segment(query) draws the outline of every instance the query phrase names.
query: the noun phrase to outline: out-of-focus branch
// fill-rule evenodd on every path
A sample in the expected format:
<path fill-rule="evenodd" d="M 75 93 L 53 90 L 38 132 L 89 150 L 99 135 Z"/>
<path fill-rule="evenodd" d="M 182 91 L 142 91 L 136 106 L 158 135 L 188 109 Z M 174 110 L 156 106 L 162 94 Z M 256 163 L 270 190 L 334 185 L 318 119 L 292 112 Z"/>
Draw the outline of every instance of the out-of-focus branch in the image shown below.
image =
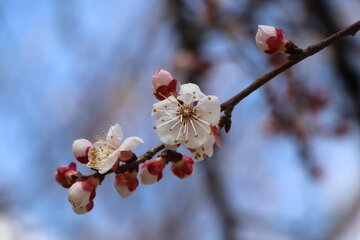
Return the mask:
<path fill-rule="evenodd" d="M 354 105 L 355 116 L 360 124 L 360 76 L 354 67 L 351 66 L 351 61 L 348 57 L 349 53 L 354 50 L 350 42 L 341 41 L 343 42 L 335 44 L 332 47 L 334 51 L 334 60 L 333 64 L 334 68 L 338 73 L 340 77 L 339 79 L 344 87 L 347 94 Z M 331 7 L 326 0 L 306 0 L 305 2 L 309 12 L 314 20 L 323 30 L 327 34 L 337 29 L 338 29 L 338 24 L 333 16 Z M 327 234 L 326 239 L 338 239 L 345 232 L 346 232 L 351 225 L 351 223 L 355 221 L 360 212 L 360 193 L 358 192 L 353 202 L 346 211 L 332 227 Z"/>
<path fill-rule="evenodd" d="M 184 0 L 176 0 L 171 2 L 174 10 L 175 28 L 181 40 L 180 44 L 183 49 L 197 57 L 197 67 L 187 69 L 188 74 L 184 81 L 191 82 L 201 86 L 204 81 L 204 67 L 207 68 L 207 59 L 201 53 L 201 49 L 204 43 L 204 36 L 206 32 L 211 30 L 211 28 L 202 26 L 198 20 L 190 17 L 192 10 L 188 9 Z M 215 209 L 218 215 L 219 223 L 222 234 L 222 239 L 227 240 L 236 240 L 236 230 L 239 225 L 236 216 L 232 213 L 226 192 L 224 190 L 224 185 L 221 174 L 216 164 L 219 161 L 214 161 L 212 165 L 210 161 L 206 161 L 204 170 L 205 180 L 204 184 L 208 191 L 208 197 L 212 200 L 214 209 Z M 210 0 L 205 3 L 209 8 L 213 9 L 217 8 L 216 3 Z M 226 121 L 225 118 L 224 124 L 226 130 L 230 120 Z M 212 158 L 216 159 L 216 153 Z M 218 127 L 224 127 L 222 125 Z"/>
<path fill-rule="evenodd" d="M 228 203 L 228 199 L 226 197 L 225 190 L 223 182 L 219 178 L 221 174 L 218 169 L 219 161 L 206 161 L 204 165 L 206 173 L 207 189 L 212 197 L 211 198 L 218 211 L 220 212 L 223 224 L 222 228 L 223 232 L 224 239 L 231 240 L 240 239 L 236 237 L 236 228 L 239 227 L 239 222 L 238 218 L 236 218 L 231 209 L 231 205 Z M 214 152 L 213 158 L 217 159 L 217 152 Z"/>
<path fill-rule="evenodd" d="M 355 45 L 345 39 L 345 40 L 335 44 L 332 47 L 334 53 L 333 64 L 334 68 L 338 73 L 340 75 L 339 79 L 350 99 L 354 105 L 354 113 L 357 118 L 358 122 L 360 122 L 360 73 L 356 69 L 351 63 L 349 56 L 354 50 Z M 306 5 L 313 19 L 314 20 L 310 22 L 316 22 L 311 26 L 316 26 L 315 30 L 320 27 L 325 34 L 331 34 L 339 29 L 339 25 L 334 17 L 329 1 L 323 0 L 306 0 Z"/>

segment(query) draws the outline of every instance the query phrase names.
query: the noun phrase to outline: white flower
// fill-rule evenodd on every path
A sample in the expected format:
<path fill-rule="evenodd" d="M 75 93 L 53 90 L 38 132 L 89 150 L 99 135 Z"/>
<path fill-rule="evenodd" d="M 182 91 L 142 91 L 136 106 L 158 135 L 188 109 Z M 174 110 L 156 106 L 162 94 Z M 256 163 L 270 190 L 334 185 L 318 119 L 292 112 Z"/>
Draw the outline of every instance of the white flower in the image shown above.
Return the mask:
<path fill-rule="evenodd" d="M 189 83 L 182 85 L 177 98 L 171 96 L 160 102 L 153 105 L 152 112 L 152 116 L 157 119 L 156 127 L 154 127 L 163 143 L 171 145 L 178 144 L 182 144 L 189 149 L 196 149 L 207 143 L 213 136 L 211 129 L 213 126 L 217 126 L 220 118 L 220 104 L 216 96 L 207 96 L 201 92 L 197 85 Z"/>
<path fill-rule="evenodd" d="M 98 141 L 94 143 L 89 152 L 89 161 L 87 165 L 89 167 L 98 170 L 100 174 L 103 174 L 110 170 L 118 160 L 127 160 L 126 157 L 129 156 L 128 152 L 134 150 L 140 143 L 144 143 L 142 139 L 138 137 L 132 137 L 126 138 L 122 143 L 123 134 L 121 126 L 118 124 L 114 124 L 116 125 L 111 126 L 108 132 L 105 140 L 104 140 L 97 136 Z"/>

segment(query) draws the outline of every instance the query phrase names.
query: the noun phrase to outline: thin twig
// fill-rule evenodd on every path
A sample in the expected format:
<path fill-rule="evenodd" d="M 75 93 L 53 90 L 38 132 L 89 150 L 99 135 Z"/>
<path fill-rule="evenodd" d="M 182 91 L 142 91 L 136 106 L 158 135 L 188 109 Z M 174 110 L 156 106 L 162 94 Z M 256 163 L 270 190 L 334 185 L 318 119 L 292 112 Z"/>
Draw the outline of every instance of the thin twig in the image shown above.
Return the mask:
<path fill-rule="evenodd" d="M 139 165 L 150 159 L 156 154 L 162 150 L 165 149 L 165 145 L 163 144 L 161 144 L 149 150 L 144 154 L 138 158 L 137 159 L 137 160 L 126 165 L 120 166 L 116 172 L 118 173 L 122 173 L 128 171 L 130 171 L 134 169 Z"/>
<path fill-rule="evenodd" d="M 229 108 L 234 107 L 242 100 L 263 85 L 278 75 L 304 59 L 315 54 L 336 41 L 346 36 L 352 35 L 352 36 L 356 34 L 360 29 L 360 21 L 357 22 L 342 30 L 334 34 L 333 34 L 316 44 L 312 45 L 305 49 L 303 53 L 294 56 L 278 67 L 268 72 L 261 76 L 243 90 L 228 100 L 221 104 L 221 110 L 223 111 Z"/>

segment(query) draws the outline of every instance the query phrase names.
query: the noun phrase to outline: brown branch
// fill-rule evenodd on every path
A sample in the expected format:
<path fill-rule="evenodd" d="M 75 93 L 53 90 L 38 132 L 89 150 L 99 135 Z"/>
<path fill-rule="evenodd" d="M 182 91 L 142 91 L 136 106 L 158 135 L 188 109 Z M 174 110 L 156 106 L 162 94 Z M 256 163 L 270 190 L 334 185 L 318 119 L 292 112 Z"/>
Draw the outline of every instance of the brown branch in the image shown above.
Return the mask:
<path fill-rule="evenodd" d="M 290 55 L 291 58 L 281 65 L 257 78 L 254 82 L 237 94 L 223 103 L 221 105 L 221 111 L 231 111 L 226 114 L 231 117 L 231 112 L 234 107 L 242 100 L 256 90 L 272 79 L 278 75 L 304 59 L 309 57 L 327 47 L 336 41 L 344 37 L 351 35 L 355 35 L 360 29 L 360 21 L 357 22 L 342 30 L 322 40 L 318 43 L 310 46 L 305 49 L 303 53 L 296 55 Z M 116 173 L 122 173 L 134 169 L 142 163 L 152 158 L 156 154 L 165 148 L 164 143 L 158 146 L 151 149 L 141 156 L 135 161 L 126 165 L 121 166 L 116 171 Z M 221 123 L 220 128 L 221 128 L 225 125 Z"/>
<path fill-rule="evenodd" d="M 342 30 L 336 33 L 329 36 L 318 43 L 310 46 L 304 50 L 302 54 L 295 55 L 291 55 L 291 59 L 288 60 L 284 63 L 278 67 L 268 72 L 261 76 L 257 79 L 251 84 L 243 90 L 228 100 L 221 104 L 221 110 L 223 111 L 229 108 L 234 107 L 242 100 L 263 85 L 278 75 L 304 59 L 311 56 L 340 39 L 346 36 L 352 35 L 352 36 L 356 34 L 360 29 L 360 21 L 357 22 Z"/>
<path fill-rule="evenodd" d="M 165 149 L 165 145 L 163 144 L 161 144 L 149 150 L 144 154 L 138 158 L 137 159 L 137 160 L 128 164 L 121 166 L 117 169 L 116 173 L 123 173 L 127 171 L 130 171 L 134 169 L 141 164 L 148 160 L 149 160 L 156 154 L 162 150 Z"/>

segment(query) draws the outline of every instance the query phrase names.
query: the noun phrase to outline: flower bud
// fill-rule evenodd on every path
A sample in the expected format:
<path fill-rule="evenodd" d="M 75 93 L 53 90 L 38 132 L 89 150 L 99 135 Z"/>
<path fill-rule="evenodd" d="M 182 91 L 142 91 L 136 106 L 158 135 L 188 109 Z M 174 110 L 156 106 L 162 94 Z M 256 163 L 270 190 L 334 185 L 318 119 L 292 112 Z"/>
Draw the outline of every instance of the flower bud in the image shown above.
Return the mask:
<path fill-rule="evenodd" d="M 72 148 L 72 152 L 74 156 L 79 162 L 84 164 L 88 163 L 88 153 L 92 145 L 93 144 L 89 141 L 85 139 L 76 139 L 73 143 Z"/>
<path fill-rule="evenodd" d="M 59 184 L 65 188 L 69 188 L 75 181 L 74 176 L 78 173 L 76 169 L 76 164 L 73 162 L 72 162 L 68 165 L 70 166 L 62 166 L 57 168 L 55 175 L 55 179 Z"/>
<path fill-rule="evenodd" d="M 272 26 L 263 25 L 259 25 L 258 28 L 256 36 L 256 45 L 262 50 L 266 53 L 271 54 L 280 51 L 284 52 L 285 50 L 285 45 L 289 42 L 285 39 L 283 30 Z"/>
<path fill-rule="evenodd" d="M 94 205 L 93 200 L 95 198 L 96 194 L 96 188 L 99 182 L 98 179 L 90 177 L 91 178 L 83 179 L 79 180 L 72 185 L 69 190 L 68 195 L 68 199 L 72 206 L 73 211 L 78 214 L 83 214 L 88 212 L 92 209 Z"/>
<path fill-rule="evenodd" d="M 181 179 L 185 178 L 189 176 L 193 173 L 194 169 L 194 162 L 192 158 L 188 156 L 183 156 L 182 160 L 175 162 L 172 163 L 171 171 L 178 177 Z"/>
<path fill-rule="evenodd" d="M 115 182 L 114 185 L 116 189 L 122 198 L 124 198 L 130 195 L 135 191 L 138 186 L 139 182 L 137 178 L 137 172 L 138 171 L 134 170 L 131 172 L 127 172 L 119 174 L 116 174 L 115 178 Z"/>
<path fill-rule="evenodd" d="M 166 165 L 167 164 L 165 159 L 161 157 L 157 158 L 158 159 L 148 161 L 143 164 L 142 164 L 140 172 L 140 177 L 142 184 L 147 185 L 153 184 L 161 179 L 163 175 L 162 172 Z"/>
<path fill-rule="evenodd" d="M 172 75 L 167 71 L 159 68 L 153 76 L 152 81 L 152 85 L 155 97 L 159 100 L 163 100 L 167 97 L 172 96 L 170 95 L 177 96 L 177 80 L 173 79 Z"/>

